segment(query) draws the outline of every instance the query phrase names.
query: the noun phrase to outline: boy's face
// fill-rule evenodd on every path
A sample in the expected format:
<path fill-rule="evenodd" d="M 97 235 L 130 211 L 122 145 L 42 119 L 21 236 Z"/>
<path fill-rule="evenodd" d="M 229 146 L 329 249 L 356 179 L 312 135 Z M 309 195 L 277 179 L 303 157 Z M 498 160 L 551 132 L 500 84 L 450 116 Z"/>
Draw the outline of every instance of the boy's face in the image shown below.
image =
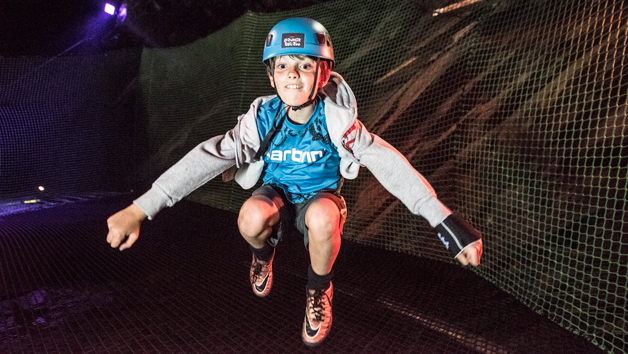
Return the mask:
<path fill-rule="evenodd" d="M 308 101 L 315 81 L 316 67 L 316 61 L 308 57 L 301 59 L 295 57 L 285 56 L 280 56 L 276 58 L 274 66 L 274 85 L 272 76 L 269 74 L 271 86 L 275 87 L 282 99 L 287 105 L 294 106 L 300 105 Z M 317 80 L 317 86 L 320 86 L 320 71 Z"/>

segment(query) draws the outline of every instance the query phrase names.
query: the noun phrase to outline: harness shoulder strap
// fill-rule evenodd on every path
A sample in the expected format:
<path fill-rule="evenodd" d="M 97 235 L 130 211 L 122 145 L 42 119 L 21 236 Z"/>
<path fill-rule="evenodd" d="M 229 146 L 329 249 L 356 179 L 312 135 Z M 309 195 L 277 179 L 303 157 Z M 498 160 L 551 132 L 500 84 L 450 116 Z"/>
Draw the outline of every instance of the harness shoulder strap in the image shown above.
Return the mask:
<path fill-rule="evenodd" d="M 278 110 L 276 115 L 274 119 L 274 123 L 276 122 L 273 126 L 268 132 L 264 138 L 254 158 L 257 162 L 268 150 L 272 141 L 278 132 L 280 131 L 284 121 L 286 119 L 287 113 L 282 115 L 282 116 L 277 123 L 277 116 L 282 112 L 281 106 Z"/>

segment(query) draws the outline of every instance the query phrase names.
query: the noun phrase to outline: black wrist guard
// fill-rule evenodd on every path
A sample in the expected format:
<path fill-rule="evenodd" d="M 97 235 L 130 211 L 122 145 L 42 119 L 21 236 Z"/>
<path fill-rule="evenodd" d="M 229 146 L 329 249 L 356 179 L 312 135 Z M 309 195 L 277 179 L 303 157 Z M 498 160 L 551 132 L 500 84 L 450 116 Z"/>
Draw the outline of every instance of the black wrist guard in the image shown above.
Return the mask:
<path fill-rule="evenodd" d="M 471 224 L 458 214 L 451 214 L 439 224 L 435 226 L 439 238 L 450 252 L 456 257 L 457 257 L 466 246 L 482 238 L 482 234 L 471 225 Z"/>

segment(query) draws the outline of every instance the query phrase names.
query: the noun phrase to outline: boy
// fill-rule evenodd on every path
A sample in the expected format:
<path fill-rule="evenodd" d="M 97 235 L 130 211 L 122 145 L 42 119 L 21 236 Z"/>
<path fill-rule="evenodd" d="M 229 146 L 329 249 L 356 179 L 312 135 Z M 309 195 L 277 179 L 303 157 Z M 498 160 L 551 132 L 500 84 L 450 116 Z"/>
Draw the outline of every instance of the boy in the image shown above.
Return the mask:
<path fill-rule="evenodd" d="M 481 234 L 437 200 L 432 188 L 401 154 L 380 138 L 368 133 L 358 118 L 355 97 L 343 78 L 331 71 L 334 60 L 332 44 L 328 32 L 319 22 L 305 18 L 292 18 L 280 22 L 270 31 L 265 42 L 263 58 L 271 84 L 277 94 L 256 99 L 247 113 L 239 117 L 237 125 L 230 131 L 200 144 L 155 181 L 152 188 L 127 208 L 108 218 L 109 233 L 106 237 L 112 248 L 128 249 L 137 239 L 142 219 L 154 217 L 163 207 L 172 205 L 203 184 L 222 173 L 224 181 L 234 178 L 245 189 L 251 188 L 261 176 L 264 182 L 242 206 L 238 218 L 239 231 L 250 246 L 252 253 L 250 281 L 253 292 L 260 297 L 268 296 L 273 280 L 272 265 L 275 247 L 288 227 L 295 226 L 303 235 L 311 262 L 308 272 L 306 311 L 302 333 L 304 343 L 311 346 L 318 345 L 329 333 L 332 322 L 332 301 L 333 297 L 332 268 L 340 247 L 342 230 L 347 210 L 340 192 L 344 178 L 355 179 L 360 166 L 366 166 L 383 185 L 415 214 L 422 215 L 436 228 L 442 241 L 462 264 L 479 265 L 482 248 Z"/>

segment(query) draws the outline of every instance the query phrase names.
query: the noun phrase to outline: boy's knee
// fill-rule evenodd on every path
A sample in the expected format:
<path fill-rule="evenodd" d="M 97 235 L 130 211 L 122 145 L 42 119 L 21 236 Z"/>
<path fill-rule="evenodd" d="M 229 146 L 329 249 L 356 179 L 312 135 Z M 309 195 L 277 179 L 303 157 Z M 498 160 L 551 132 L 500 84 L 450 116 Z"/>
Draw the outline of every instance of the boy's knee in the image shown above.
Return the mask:
<path fill-rule="evenodd" d="M 306 224 L 309 230 L 309 237 L 315 241 L 318 239 L 323 240 L 332 239 L 339 235 L 340 211 L 334 202 L 328 199 L 322 198 L 313 203 L 308 209 L 306 215 Z"/>
<path fill-rule="evenodd" d="M 238 227 L 243 236 L 250 237 L 254 237 L 258 235 L 270 225 L 274 212 L 273 208 L 276 209 L 271 202 L 259 200 L 258 198 L 251 198 L 244 203 L 240 210 L 238 218 Z"/>

